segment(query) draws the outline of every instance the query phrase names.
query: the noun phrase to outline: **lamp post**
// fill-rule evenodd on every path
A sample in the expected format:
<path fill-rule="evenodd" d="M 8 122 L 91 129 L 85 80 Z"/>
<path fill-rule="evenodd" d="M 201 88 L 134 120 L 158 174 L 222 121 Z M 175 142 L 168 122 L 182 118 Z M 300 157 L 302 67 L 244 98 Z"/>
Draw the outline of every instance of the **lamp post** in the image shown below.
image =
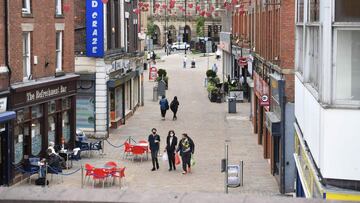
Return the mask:
<path fill-rule="evenodd" d="M 165 43 L 164 41 L 165 45 L 165 51 L 168 57 L 168 49 L 167 36 L 168 32 L 167 27 L 167 17 L 168 1 L 166 0 L 165 1 L 166 6 L 165 11 L 165 33 L 164 31 L 165 37 L 164 35 Z"/>
<path fill-rule="evenodd" d="M 187 39 L 185 38 L 187 38 L 186 31 L 186 21 L 187 7 L 187 0 L 185 0 L 185 9 L 184 22 L 185 20 L 184 32 L 185 46 L 185 52 L 184 52 L 186 56 L 187 52 L 187 48 L 186 45 L 187 41 L 186 43 Z"/>

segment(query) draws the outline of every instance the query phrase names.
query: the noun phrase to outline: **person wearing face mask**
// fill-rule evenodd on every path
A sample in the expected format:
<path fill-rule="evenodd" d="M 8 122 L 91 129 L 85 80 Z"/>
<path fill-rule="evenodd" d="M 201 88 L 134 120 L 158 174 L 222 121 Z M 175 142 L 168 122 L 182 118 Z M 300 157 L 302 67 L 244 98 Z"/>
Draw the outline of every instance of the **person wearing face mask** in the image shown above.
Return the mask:
<path fill-rule="evenodd" d="M 177 152 L 180 152 L 180 155 L 182 159 L 182 164 L 183 170 L 182 174 L 191 173 L 191 157 L 194 153 L 194 150 L 195 146 L 193 140 L 185 133 L 182 134 L 182 139 L 180 140 Z"/>
<path fill-rule="evenodd" d="M 153 167 L 151 171 L 154 171 L 159 169 L 159 165 L 157 156 L 158 156 L 159 147 L 160 143 L 160 137 L 157 133 L 157 131 L 154 127 L 152 130 L 152 134 L 149 135 L 148 138 L 149 147 L 151 151 L 151 153 L 152 163 Z"/>
<path fill-rule="evenodd" d="M 168 155 L 169 167 L 169 171 L 176 170 L 175 161 L 175 152 L 177 144 L 177 137 L 175 136 L 175 132 L 172 130 L 170 130 L 167 137 L 166 144 L 166 151 Z"/>

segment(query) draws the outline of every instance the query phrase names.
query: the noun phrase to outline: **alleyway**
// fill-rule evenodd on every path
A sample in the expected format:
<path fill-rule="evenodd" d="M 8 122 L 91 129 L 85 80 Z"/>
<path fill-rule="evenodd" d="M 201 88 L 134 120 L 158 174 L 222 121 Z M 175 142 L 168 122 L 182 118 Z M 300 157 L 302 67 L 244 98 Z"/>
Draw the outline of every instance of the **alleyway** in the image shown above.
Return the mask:
<path fill-rule="evenodd" d="M 170 112 L 168 112 L 166 121 L 161 120 L 158 102 L 152 102 L 152 88 L 155 82 L 149 82 L 147 72 L 145 76 L 145 106 L 138 109 L 132 118 L 126 121 L 126 125 L 112 131 L 109 141 L 115 145 L 121 145 L 129 135 L 135 140 L 146 139 L 152 127 L 157 128 L 162 140 L 161 145 L 161 153 L 164 149 L 167 132 L 172 128 L 180 138 L 182 133 L 186 132 L 192 137 L 196 145 L 195 150 L 196 165 L 193 169 L 193 173 L 185 176 L 181 174 L 180 165 L 176 171 L 168 172 L 168 164 L 161 161 L 159 171 L 151 172 L 151 161 L 135 162 L 121 159 L 123 148 L 114 148 L 105 142 L 105 156 L 94 155 L 91 159 L 84 158 L 79 162 L 74 163 L 74 167 L 70 171 L 80 167 L 81 162 L 96 165 L 100 165 L 108 161 L 115 161 L 126 167 L 126 174 L 125 189 L 141 191 L 152 190 L 186 192 L 224 192 L 224 174 L 220 172 L 220 161 L 224 156 L 224 140 L 230 140 L 229 153 L 230 163 L 237 163 L 244 159 L 244 187 L 230 189 L 230 193 L 248 193 L 265 196 L 278 194 L 278 187 L 274 178 L 270 175 L 268 162 L 262 158 L 262 148 L 257 145 L 256 137 L 252 133 L 252 128 L 249 119 L 249 111 L 250 105 L 246 103 L 238 104 L 238 113 L 229 115 L 227 111 L 227 104 L 210 103 L 207 97 L 207 92 L 203 85 L 207 63 L 207 58 L 200 55 L 195 56 L 197 63 L 197 69 L 182 69 L 182 63 L 183 53 L 163 57 L 164 61 L 157 64 L 157 68 L 164 68 L 168 71 L 169 79 L 169 89 L 166 96 L 171 100 L 176 95 L 179 99 L 180 105 L 177 121 L 172 121 Z M 80 187 L 80 172 L 70 176 L 64 177 L 64 184 L 53 184 L 52 187 Z M 210 67 L 214 60 L 214 56 L 210 56 Z M 221 62 L 217 61 L 220 68 Z M 189 56 L 189 62 L 193 56 Z"/>

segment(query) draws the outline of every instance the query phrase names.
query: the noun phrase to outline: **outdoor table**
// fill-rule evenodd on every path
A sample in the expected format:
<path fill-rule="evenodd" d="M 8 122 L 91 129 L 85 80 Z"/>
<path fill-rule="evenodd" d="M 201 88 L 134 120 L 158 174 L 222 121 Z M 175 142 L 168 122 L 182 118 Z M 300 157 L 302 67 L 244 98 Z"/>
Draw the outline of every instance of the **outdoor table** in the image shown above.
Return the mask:
<path fill-rule="evenodd" d="M 73 150 L 69 150 L 63 149 L 59 151 L 59 155 L 65 158 L 66 158 L 66 169 L 67 169 L 71 168 L 73 164 L 72 162 L 72 158 L 70 161 L 71 161 L 71 167 L 69 165 L 69 157 L 73 154 Z"/>
<path fill-rule="evenodd" d="M 144 143 L 146 142 L 142 143 L 136 143 L 132 145 L 135 146 L 139 146 L 144 148 L 146 153 L 146 157 L 148 161 L 149 144 L 148 142 Z"/>

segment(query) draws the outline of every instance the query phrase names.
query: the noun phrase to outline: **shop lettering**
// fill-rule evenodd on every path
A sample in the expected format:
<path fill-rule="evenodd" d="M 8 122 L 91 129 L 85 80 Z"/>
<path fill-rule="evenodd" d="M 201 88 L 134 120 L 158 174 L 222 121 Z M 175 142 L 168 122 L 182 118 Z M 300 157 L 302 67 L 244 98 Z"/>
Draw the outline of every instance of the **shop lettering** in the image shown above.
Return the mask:
<path fill-rule="evenodd" d="M 94 57 L 102 57 L 104 53 L 103 46 L 103 3 L 98 0 L 89 0 L 88 2 L 87 0 L 86 10 L 87 32 L 87 56 Z"/>
<path fill-rule="evenodd" d="M 26 98 L 27 102 L 32 101 L 49 97 L 55 96 L 59 94 L 62 94 L 67 92 L 67 87 L 62 85 L 60 86 L 52 89 L 50 88 L 45 89 L 37 90 L 33 92 L 27 92 L 26 94 Z"/>

